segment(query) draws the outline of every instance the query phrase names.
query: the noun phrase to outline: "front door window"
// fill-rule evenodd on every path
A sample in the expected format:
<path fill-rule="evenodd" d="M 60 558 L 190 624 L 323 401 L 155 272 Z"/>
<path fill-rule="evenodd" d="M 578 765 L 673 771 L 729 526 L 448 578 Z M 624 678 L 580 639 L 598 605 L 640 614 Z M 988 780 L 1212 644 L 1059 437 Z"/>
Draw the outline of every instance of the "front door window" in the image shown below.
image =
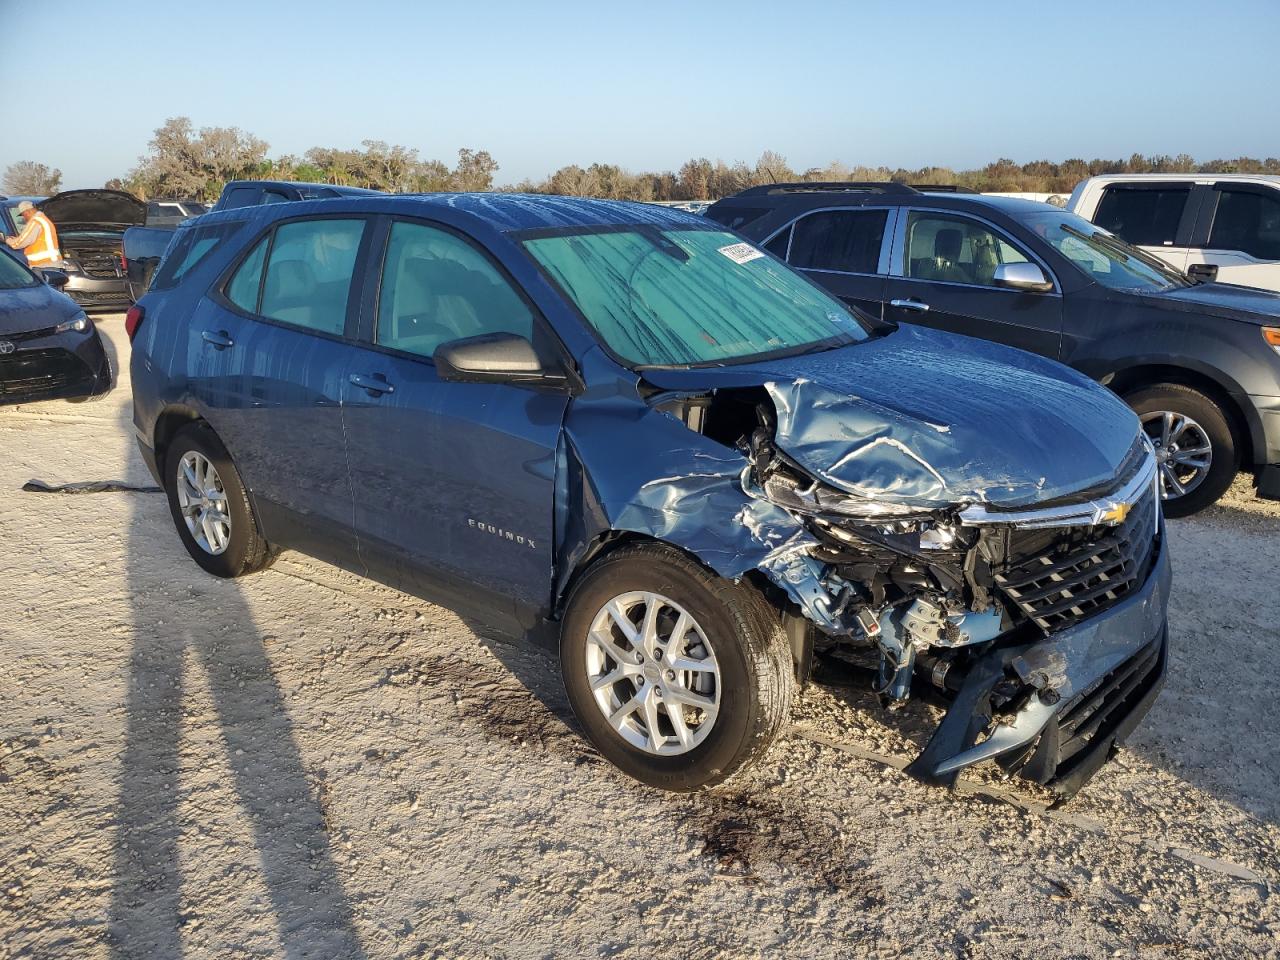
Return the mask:
<path fill-rule="evenodd" d="M 909 278 L 981 286 L 995 286 L 994 275 L 999 264 L 1027 262 L 1028 258 L 996 232 L 979 222 L 967 218 L 928 212 L 914 211 L 909 214 L 906 235 L 905 275 Z"/>

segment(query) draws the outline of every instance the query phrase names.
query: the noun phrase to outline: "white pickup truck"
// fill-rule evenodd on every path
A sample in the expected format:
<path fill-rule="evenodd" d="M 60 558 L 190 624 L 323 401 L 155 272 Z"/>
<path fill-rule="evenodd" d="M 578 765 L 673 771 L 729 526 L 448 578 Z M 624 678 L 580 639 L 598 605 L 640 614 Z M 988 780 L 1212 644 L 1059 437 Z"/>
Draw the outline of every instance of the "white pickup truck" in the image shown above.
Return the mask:
<path fill-rule="evenodd" d="M 1164 260 L 1195 278 L 1280 291 L 1280 176 L 1245 174 L 1121 174 L 1092 177 L 1080 183 L 1073 192 L 1066 208 Z"/>

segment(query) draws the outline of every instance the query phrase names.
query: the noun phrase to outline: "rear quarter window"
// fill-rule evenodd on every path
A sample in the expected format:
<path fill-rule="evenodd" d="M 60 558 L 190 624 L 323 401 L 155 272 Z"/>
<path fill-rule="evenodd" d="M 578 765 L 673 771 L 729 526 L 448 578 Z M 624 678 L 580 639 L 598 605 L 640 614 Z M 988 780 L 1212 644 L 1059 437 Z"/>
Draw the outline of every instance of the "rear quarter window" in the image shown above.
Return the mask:
<path fill-rule="evenodd" d="M 158 269 L 149 289 L 162 290 L 174 287 L 192 270 L 207 258 L 220 244 L 231 236 L 243 225 L 243 221 L 228 221 L 180 230 Z"/>
<path fill-rule="evenodd" d="M 704 214 L 709 218 L 733 230 L 738 230 L 772 211 L 768 208 L 751 208 L 732 206 L 727 207 L 713 206 Z"/>

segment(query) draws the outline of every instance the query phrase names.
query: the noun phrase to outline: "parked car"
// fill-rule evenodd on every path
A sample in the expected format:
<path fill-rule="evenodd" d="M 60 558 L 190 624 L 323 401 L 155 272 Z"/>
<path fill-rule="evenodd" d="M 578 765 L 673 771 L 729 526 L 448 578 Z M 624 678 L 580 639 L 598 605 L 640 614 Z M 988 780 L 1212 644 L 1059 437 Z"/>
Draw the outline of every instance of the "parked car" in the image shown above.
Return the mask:
<path fill-rule="evenodd" d="M 116 190 L 93 189 L 65 191 L 49 198 L 11 197 L 0 203 L 0 215 L 5 233 L 12 236 L 21 230 L 21 216 L 17 210 L 18 203 L 29 198 L 57 227 L 62 256 L 58 268 L 68 279 L 63 291 L 86 309 L 123 307 L 130 302 L 122 259 L 122 235 L 130 225 L 145 223 L 147 205 L 130 194 Z"/>
<path fill-rule="evenodd" d="M 175 226 L 184 220 L 209 212 L 210 206 L 200 201 L 188 200 L 148 200 L 147 205 L 147 216 L 146 225 L 151 226 L 166 224 Z"/>
<path fill-rule="evenodd" d="M 1066 208 L 1091 221 L 1195 278 L 1280 291 L 1280 176 L 1241 174 L 1127 174 L 1092 177 L 1078 184 Z"/>
<path fill-rule="evenodd" d="M 983 195 L 923 192 L 895 183 L 775 185 L 750 189 L 714 204 L 706 216 L 735 230 L 803 272 L 845 301 L 888 323 L 910 322 L 997 341 L 1062 361 L 1113 389 L 1139 414 L 1160 458 L 1162 494 L 1168 516 L 1185 516 L 1216 502 L 1242 468 L 1253 472 L 1260 496 L 1280 498 L 1280 295 L 1215 283 L 1196 284 L 1168 265 L 1075 215 L 1036 202 Z"/>
<path fill-rule="evenodd" d="M 18 208 L 22 202 L 27 201 L 37 204 L 47 198 L 40 196 L 25 195 L 21 196 L 8 196 L 0 197 L 0 228 L 6 236 L 17 236 L 25 225 L 25 220 Z"/>
<path fill-rule="evenodd" d="M 814 655 L 870 657 L 877 690 L 896 703 L 929 683 L 953 705 L 910 772 L 932 783 L 952 783 L 960 769 L 989 758 L 1066 794 L 1079 789 L 1147 710 L 1164 676 L 1169 573 L 1152 450 L 1135 417 L 1113 394 L 1059 363 L 971 338 L 869 320 L 708 219 L 651 205 L 550 197 L 463 194 L 337 199 L 212 213 L 181 226 L 149 292 L 128 312 L 135 425 L 143 458 L 166 491 L 179 538 L 202 569 L 229 578 L 259 570 L 283 548 L 304 551 L 511 631 L 527 631 L 555 643 L 575 716 L 602 754 L 638 780 L 683 791 L 719 782 L 759 756 L 783 728 L 794 686 L 808 677 Z"/>
<path fill-rule="evenodd" d="M 288 181 L 244 180 L 233 180 L 225 184 L 213 208 L 214 212 L 242 207 L 295 201 L 300 200 L 383 195 L 381 191 L 357 187 L 331 184 Z"/>
<path fill-rule="evenodd" d="M 106 394 L 112 387 L 112 370 L 98 331 L 81 307 L 56 289 L 68 282 L 65 273 L 47 269 L 41 277 L 16 258 L 0 254 L 0 405 L 59 399 L 82 400 Z"/>
<path fill-rule="evenodd" d="M 285 181 L 230 181 L 225 185 L 212 211 L 309 199 L 323 199 L 347 196 L 380 195 L 379 191 L 345 186 Z M 146 226 L 131 228 L 125 232 L 123 243 L 123 265 L 126 276 L 130 302 L 135 301 L 149 288 L 151 280 L 180 220 L 168 223 L 148 221 Z"/>

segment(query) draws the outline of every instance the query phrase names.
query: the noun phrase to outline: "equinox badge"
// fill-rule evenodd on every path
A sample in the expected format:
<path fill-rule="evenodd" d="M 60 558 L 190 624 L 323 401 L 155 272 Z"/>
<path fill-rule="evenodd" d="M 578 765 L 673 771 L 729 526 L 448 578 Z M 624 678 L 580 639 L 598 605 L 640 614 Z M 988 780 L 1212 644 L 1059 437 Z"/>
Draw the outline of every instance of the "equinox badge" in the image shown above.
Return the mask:
<path fill-rule="evenodd" d="M 536 544 L 534 540 L 494 525 L 468 517 L 468 526 L 478 530 L 521 545 L 536 549 Z"/>

